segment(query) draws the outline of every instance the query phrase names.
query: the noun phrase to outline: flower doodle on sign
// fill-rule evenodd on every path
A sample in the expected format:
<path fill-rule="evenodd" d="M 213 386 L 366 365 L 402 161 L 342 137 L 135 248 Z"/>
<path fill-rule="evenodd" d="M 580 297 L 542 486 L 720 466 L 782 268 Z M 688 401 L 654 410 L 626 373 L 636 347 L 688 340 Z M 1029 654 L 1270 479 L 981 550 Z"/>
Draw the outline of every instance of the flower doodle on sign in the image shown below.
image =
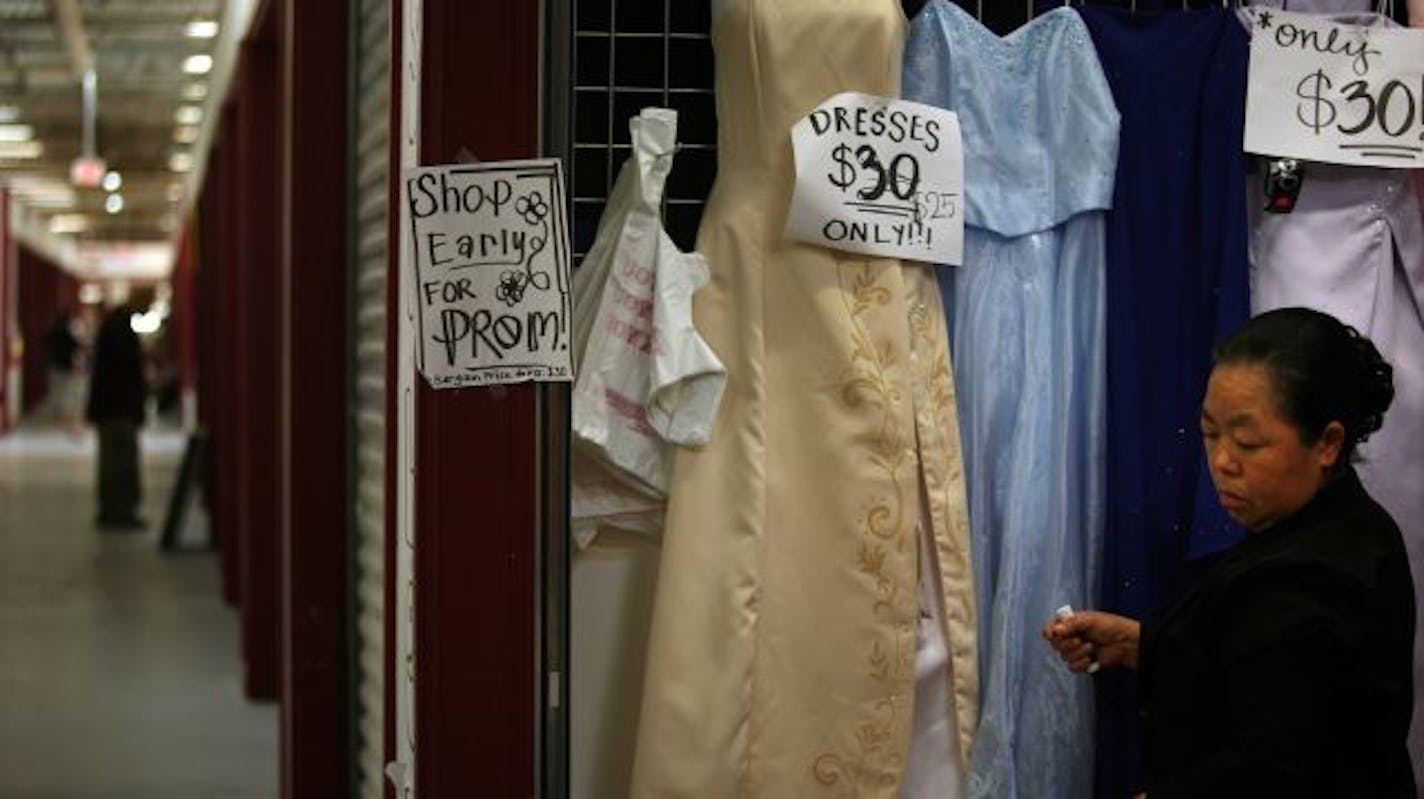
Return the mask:
<path fill-rule="evenodd" d="M 501 273 L 496 290 L 496 297 L 508 306 L 512 307 L 522 301 L 526 287 L 531 280 L 527 275 L 513 270 L 508 270 Z"/>
<path fill-rule="evenodd" d="M 537 226 L 546 218 L 550 210 L 549 206 L 544 200 L 541 193 L 536 190 L 527 195 L 517 198 L 515 205 L 515 209 L 530 226 Z"/>
<path fill-rule="evenodd" d="M 535 190 L 516 199 L 515 209 L 529 226 L 540 228 L 540 232 L 529 236 L 529 246 L 524 273 L 522 277 L 523 285 L 519 288 L 511 305 L 521 297 L 525 286 L 531 285 L 540 290 L 548 290 L 552 284 L 550 276 L 543 272 L 536 272 L 533 267 L 534 258 L 545 249 L 548 242 L 549 225 L 547 220 L 551 209 L 540 191 Z"/>

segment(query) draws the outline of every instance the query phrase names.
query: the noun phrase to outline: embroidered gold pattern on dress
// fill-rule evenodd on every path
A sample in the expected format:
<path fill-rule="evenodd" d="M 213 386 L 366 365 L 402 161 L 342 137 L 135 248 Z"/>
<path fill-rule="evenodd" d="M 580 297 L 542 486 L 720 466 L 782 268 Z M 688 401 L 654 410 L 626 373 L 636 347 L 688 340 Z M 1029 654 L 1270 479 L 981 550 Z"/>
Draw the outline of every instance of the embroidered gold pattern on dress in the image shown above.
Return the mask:
<path fill-rule="evenodd" d="M 838 268 L 841 295 L 851 319 L 851 365 L 841 390 L 842 401 L 851 408 L 871 406 L 882 414 L 878 438 L 872 443 L 871 462 L 884 472 L 892 488 L 890 496 L 875 499 L 864 515 L 857 571 L 872 581 L 874 617 L 885 619 L 893 629 L 889 634 L 877 634 L 871 639 L 865 661 L 871 678 L 892 685 L 889 695 L 877 701 L 871 714 L 856 724 L 857 754 L 822 752 L 814 758 L 811 768 L 815 780 L 827 788 L 839 786 L 842 781 L 858 795 L 862 789 L 893 787 L 904 762 L 904 754 L 893 746 L 908 702 L 906 691 L 913 662 L 916 633 L 913 625 L 897 620 L 896 605 L 905 601 L 907 586 L 900 586 L 885 572 L 885 543 L 892 543 L 897 552 L 904 552 L 908 544 L 902 484 L 904 468 L 912 459 L 897 410 L 904 396 L 886 374 L 895 362 L 889 345 L 877 346 L 863 316 L 874 308 L 892 304 L 893 292 L 879 282 L 879 275 L 889 271 L 864 262 L 843 262 Z M 873 770 L 857 766 L 865 762 L 877 765 Z M 849 286 L 845 285 L 848 271 L 854 273 Z"/>

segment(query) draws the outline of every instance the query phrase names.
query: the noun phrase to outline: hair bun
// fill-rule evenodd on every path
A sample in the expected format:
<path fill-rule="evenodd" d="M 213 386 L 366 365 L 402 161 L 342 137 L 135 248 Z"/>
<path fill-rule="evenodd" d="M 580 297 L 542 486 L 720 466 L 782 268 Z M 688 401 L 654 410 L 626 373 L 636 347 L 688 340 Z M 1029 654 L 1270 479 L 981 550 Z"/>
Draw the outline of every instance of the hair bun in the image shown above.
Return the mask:
<path fill-rule="evenodd" d="M 1356 375 L 1355 383 L 1358 388 L 1357 405 L 1357 418 L 1353 426 L 1356 442 L 1362 442 L 1382 426 L 1384 413 L 1393 401 L 1394 393 L 1393 368 L 1383 357 L 1370 339 L 1362 335 L 1354 327 L 1346 326 L 1350 334 Z"/>

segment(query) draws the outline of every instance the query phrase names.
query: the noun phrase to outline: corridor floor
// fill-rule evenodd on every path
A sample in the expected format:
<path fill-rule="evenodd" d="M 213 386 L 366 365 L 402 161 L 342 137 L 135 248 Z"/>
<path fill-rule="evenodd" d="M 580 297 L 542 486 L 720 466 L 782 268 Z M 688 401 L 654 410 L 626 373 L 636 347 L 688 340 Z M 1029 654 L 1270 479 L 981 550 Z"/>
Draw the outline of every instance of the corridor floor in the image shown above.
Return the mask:
<path fill-rule="evenodd" d="M 144 506 L 150 530 L 136 533 L 101 533 L 93 527 L 94 435 L 77 440 L 60 431 L 31 430 L 0 437 L 0 797 L 7 799 L 265 799 L 277 796 L 277 709 L 247 702 L 242 696 L 237 614 L 222 602 L 216 558 L 211 553 L 159 554 L 155 542 L 181 454 L 182 438 L 176 431 L 144 434 Z M 204 522 L 195 504 L 188 513 L 189 526 L 200 533 Z"/>

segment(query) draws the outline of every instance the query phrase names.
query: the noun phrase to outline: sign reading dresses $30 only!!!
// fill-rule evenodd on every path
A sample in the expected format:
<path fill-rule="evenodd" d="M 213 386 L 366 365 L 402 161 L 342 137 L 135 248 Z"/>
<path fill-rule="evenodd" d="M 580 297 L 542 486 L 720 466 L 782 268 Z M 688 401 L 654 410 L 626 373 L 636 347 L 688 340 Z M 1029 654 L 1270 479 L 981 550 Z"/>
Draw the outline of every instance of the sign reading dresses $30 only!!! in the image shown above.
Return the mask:
<path fill-rule="evenodd" d="M 531 381 L 572 381 L 570 261 L 562 170 L 556 158 L 414 168 L 404 173 L 416 271 L 419 370 L 435 389 Z"/>
<path fill-rule="evenodd" d="M 961 131 L 955 113 L 920 103 L 849 92 L 832 96 L 791 128 L 796 168 L 796 187 L 785 231 L 788 238 L 860 254 L 950 264 L 961 264 L 963 245 L 963 163 Z"/>

